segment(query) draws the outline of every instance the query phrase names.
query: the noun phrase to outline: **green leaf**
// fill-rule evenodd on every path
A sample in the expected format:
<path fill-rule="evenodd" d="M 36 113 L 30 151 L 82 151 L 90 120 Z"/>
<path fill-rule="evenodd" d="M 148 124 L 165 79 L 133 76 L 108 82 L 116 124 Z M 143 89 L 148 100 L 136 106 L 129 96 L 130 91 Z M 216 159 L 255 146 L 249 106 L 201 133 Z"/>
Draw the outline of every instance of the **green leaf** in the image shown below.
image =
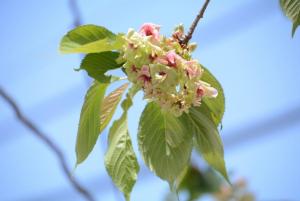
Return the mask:
<path fill-rule="evenodd" d="M 300 24 L 300 11 L 297 18 L 294 22 L 292 28 L 292 37 L 294 37 L 294 35 L 296 31 L 296 30 Z"/>
<path fill-rule="evenodd" d="M 105 27 L 93 25 L 82 25 L 84 26 L 79 26 L 67 33 L 62 39 L 60 45 L 60 51 L 64 53 L 93 53 L 107 51 L 120 49 L 123 43 L 122 37 L 113 33 L 105 28 Z"/>
<path fill-rule="evenodd" d="M 207 163 L 220 173 L 229 183 L 229 181 L 226 168 L 224 158 L 224 154 L 222 141 L 219 135 L 218 130 L 211 116 L 205 112 L 204 114 L 200 108 L 204 106 L 202 105 L 199 107 L 194 107 L 190 109 L 188 116 L 192 125 L 196 143 L 198 149 Z"/>
<path fill-rule="evenodd" d="M 188 194 L 188 201 L 194 201 L 198 199 L 203 195 L 209 193 L 217 193 L 223 183 L 223 180 L 210 168 L 204 169 L 200 169 L 195 166 L 190 165 L 192 166 L 188 167 L 183 178 L 180 182 L 179 189 L 179 191 L 183 191 Z"/>
<path fill-rule="evenodd" d="M 109 132 L 109 143 L 107 152 L 105 156 L 105 164 L 107 171 L 111 177 L 116 186 L 123 192 L 126 199 L 128 201 L 130 200 L 130 194 L 135 183 L 137 178 L 137 175 L 139 171 L 139 167 L 136 156 L 133 149 L 130 137 L 128 132 L 127 121 L 127 112 L 124 112 L 120 119 L 114 122 Z"/>
<path fill-rule="evenodd" d="M 133 84 L 131 88 L 128 91 L 126 97 L 126 99 L 124 99 L 121 105 L 124 111 L 126 111 L 131 107 L 133 103 L 132 100 L 135 95 L 140 89 L 141 88 L 137 85 Z"/>
<path fill-rule="evenodd" d="M 210 84 L 210 85 L 218 90 L 218 96 L 215 98 L 204 98 L 202 102 L 202 104 L 199 108 L 201 111 L 202 109 L 204 113 L 210 113 L 208 114 L 212 116 L 213 121 L 217 127 L 221 122 L 224 114 L 225 108 L 225 98 L 222 86 L 221 85 L 218 81 L 209 71 L 209 70 L 202 66 L 202 67 L 204 70 L 201 80 L 202 80 Z"/>
<path fill-rule="evenodd" d="M 120 119 L 114 122 L 110 130 L 108 139 L 109 143 L 107 152 L 105 156 L 105 164 L 107 171 L 111 177 L 116 186 L 123 192 L 126 199 L 128 201 L 130 200 L 130 194 L 135 183 L 137 178 L 137 175 L 139 171 L 139 167 L 136 156 L 132 147 L 130 136 L 128 131 L 127 120 L 127 110 L 131 107 L 132 103 L 132 99 L 138 90 L 138 88 L 134 84 L 128 91 L 126 98 L 123 100 L 122 105 L 124 112 Z"/>
<path fill-rule="evenodd" d="M 111 80 L 112 76 L 109 76 L 105 75 L 106 72 L 120 67 L 123 64 L 120 64 L 116 61 L 119 56 L 118 52 L 107 51 L 105 52 L 97 53 L 93 53 L 86 55 L 82 62 L 80 66 L 80 69 L 82 69 L 86 70 L 89 76 L 95 79 L 100 82 L 104 83 L 111 82 Z"/>
<path fill-rule="evenodd" d="M 105 97 L 102 103 L 101 109 L 100 112 L 100 134 L 104 129 L 109 123 L 119 103 L 121 99 L 122 95 L 127 88 L 128 87 L 128 83 L 126 83 L 124 84 L 115 90 Z"/>
<path fill-rule="evenodd" d="M 187 115 L 191 120 L 193 127 L 196 143 L 198 149 L 204 158 L 208 163 L 210 165 L 224 176 L 224 178 L 228 180 L 227 172 L 225 166 L 223 146 L 217 127 L 221 122 L 224 114 L 225 108 L 225 99 L 223 90 L 221 85 L 218 81 L 209 71 L 209 70 L 202 66 L 204 68 L 204 72 L 201 80 L 205 81 L 218 90 L 218 96 L 215 98 L 204 98 L 201 105 L 198 107 L 192 107 Z"/>
<path fill-rule="evenodd" d="M 82 163 L 88 156 L 92 150 L 95 145 L 100 134 L 109 123 L 124 92 L 128 86 L 128 84 L 125 84 L 113 91 L 108 95 L 104 99 L 104 95 L 108 84 L 98 83 L 100 82 L 95 81 L 86 94 L 85 101 L 82 108 L 78 130 L 76 146 L 77 164 Z"/>
<path fill-rule="evenodd" d="M 95 81 L 92 85 L 87 92 L 83 106 L 81 111 L 78 131 L 77 136 L 76 148 L 77 164 L 79 164 L 84 161 L 92 150 L 98 138 L 100 131 L 101 124 L 100 119 L 100 112 L 104 97 L 106 89 L 109 84 L 98 83 L 100 82 Z"/>
<path fill-rule="evenodd" d="M 174 183 L 174 182 L 189 162 L 192 146 L 192 136 L 190 131 L 186 125 L 186 119 L 182 117 L 176 117 L 169 113 L 161 111 L 160 107 L 153 102 L 147 104 L 140 118 L 138 136 L 139 149 L 147 166 L 161 178 L 168 181 L 171 187 Z"/>
<path fill-rule="evenodd" d="M 292 32 L 292 37 L 293 37 L 295 33 L 297 28 L 300 24 L 300 0 L 280 0 L 280 4 L 282 9 L 286 16 L 287 16 L 291 19 L 293 23 Z"/>

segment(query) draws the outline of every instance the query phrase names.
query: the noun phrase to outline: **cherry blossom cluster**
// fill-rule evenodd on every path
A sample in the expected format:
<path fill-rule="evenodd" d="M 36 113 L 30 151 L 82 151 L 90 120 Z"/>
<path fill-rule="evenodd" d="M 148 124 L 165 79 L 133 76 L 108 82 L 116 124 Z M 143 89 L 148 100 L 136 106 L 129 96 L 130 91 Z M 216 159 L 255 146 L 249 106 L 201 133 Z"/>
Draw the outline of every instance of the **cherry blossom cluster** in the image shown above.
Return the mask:
<path fill-rule="evenodd" d="M 181 43 L 184 36 L 183 25 L 176 27 L 171 37 L 168 38 L 159 34 L 160 26 L 150 23 L 145 23 L 138 32 L 130 28 L 126 36 L 124 36 L 125 42 L 121 56 L 123 61 L 125 62 L 123 66 L 127 74 L 129 80 L 140 87 L 144 92 L 144 98 L 159 104 L 163 110 L 170 112 L 176 116 L 180 116 L 184 112 L 188 112 L 189 108 L 193 106 L 199 106 L 203 97 L 216 97 L 218 93 L 216 89 L 212 87 L 207 83 L 201 80 L 203 69 L 197 60 L 191 58 L 191 52 L 196 48 L 196 44 L 191 44 L 185 45 Z"/>

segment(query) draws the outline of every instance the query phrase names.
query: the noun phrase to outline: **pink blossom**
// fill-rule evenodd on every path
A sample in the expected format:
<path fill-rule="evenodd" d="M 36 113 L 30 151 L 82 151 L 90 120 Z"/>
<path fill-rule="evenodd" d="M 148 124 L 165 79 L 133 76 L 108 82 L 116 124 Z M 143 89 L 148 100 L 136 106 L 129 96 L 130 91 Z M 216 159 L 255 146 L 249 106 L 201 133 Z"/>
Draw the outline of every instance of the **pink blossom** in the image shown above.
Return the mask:
<path fill-rule="evenodd" d="M 142 82 L 144 85 L 148 85 L 150 83 L 151 79 L 150 71 L 149 70 L 149 66 L 145 65 L 143 65 L 139 73 L 139 75 L 138 80 Z"/>
<path fill-rule="evenodd" d="M 142 82 L 145 86 L 144 87 L 149 85 L 151 80 L 151 77 L 149 77 L 145 75 L 140 75 L 138 78 L 138 80 Z"/>
<path fill-rule="evenodd" d="M 205 91 L 203 87 L 202 86 L 198 86 L 197 90 L 196 91 L 197 97 L 199 98 L 203 96 L 204 96 Z"/>
<path fill-rule="evenodd" d="M 167 52 L 165 56 L 157 57 L 155 60 L 155 61 L 164 65 L 167 65 L 171 67 L 175 67 L 176 69 L 178 62 L 178 61 L 180 58 L 181 57 L 174 52 L 176 51 L 170 51 L 168 52 Z"/>
<path fill-rule="evenodd" d="M 218 93 L 218 92 L 215 88 L 211 87 L 208 83 L 201 81 L 198 84 L 196 91 L 197 97 L 198 98 L 199 98 L 203 96 L 209 97 L 213 97 L 213 98 L 217 97 Z"/>
<path fill-rule="evenodd" d="M 152 36 L 155 40 L 159 40 L 159 32 L 160 26 L 152 23 L 144 23 L 141 28 L 139 32 L 142 36 Z"/>
<path fill-rule="evenodd" d="M 153 60 L 156 62 L 164 65 L 168 65 L 168 62 L 164 56 L 160 56 L 162 57 L 157 57 Z"/>
<path fill-rule="evenodd" d="M 150 77 L 150 73 L 149 66 L 145 65 L 143 65 L 140 71 L 140 72 L 142 75 L 146 75 L 146 76 Z"/>
<path fill-rule="evenodd" d="M 176 60 L 180 57 L 174 52 L 176 51 L 169 51 L 166 55 L 166 59 L 168 63 L 168 65 L 172 67 L 176 67 Z"/>
<path fill-rule="evenodd" d="M 187 61 L 186 64 L 186 68 L 185 68 L 187 75 L 190 79 L 194 78 L 200 75 L 200 69 L 198 68 L 197 63 L 194 62 L 196 61 Z"/>

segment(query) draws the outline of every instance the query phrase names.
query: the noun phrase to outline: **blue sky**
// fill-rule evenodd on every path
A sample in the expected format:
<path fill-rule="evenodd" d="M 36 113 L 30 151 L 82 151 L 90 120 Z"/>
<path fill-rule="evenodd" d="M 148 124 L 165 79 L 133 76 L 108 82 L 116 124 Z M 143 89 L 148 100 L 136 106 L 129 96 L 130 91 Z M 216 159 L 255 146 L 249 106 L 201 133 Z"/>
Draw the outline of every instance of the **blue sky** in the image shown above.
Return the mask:
<path fill-rule="evenodd" d="M 211 70 L 223 85 L 226 96 L 226 110 L 221 134 L 225 142 L 225 156 L 228 169 L 232 170 L 236 177 L 244 177 L 248 180 L 250 188 L 257 196 L 258 200 L 297 200 L 300 196 L 299 188 L 300 148 L 298 144 L 300 140 L 300 95 L 299 91 L 300 79 L 299 53 L 300 31 L 291 39 L 291 22 L 281 14 L 278 2 L 273 0 L 216 1 L 212 0 L 205 15 L 198 27 L 192 40 L 198 43 L 198 48 L 194 55 L 202 64 Z M 61 146 L 71 167 L 75 164 L 74 148 L 77 126 L 83 97 L 88 86 L 85 73 L 72 71 L 79 65 L 79 55 L 61 55 L 58 51 L 59 39 L 72 27 L 73 19 L 67 1 L 56 0 L 48 1 L 29 0 L 25 2 L 14 0 L 3 0 L 0 4 L 1 29 L 0 36 L 1 47 L 0 52 L 0 86 L 8 90 L 21 106 L 24 112 Z M 6 201 L 59 200 L 83 200 L 70 187 L 60 170 L 53 154 L 16 120 L 7 105 L 0 99 L 0 155 L 1 159 L 0 178 L 0 200 Z M 143 22 L 152 22 L 162 25 L 162 33 L 169 35 L 175 25 L 182 23 L 189 26 L 203 1 L 176 1 L 166 0 L 141 1 L 78 0 L 83 23 L 103 25 L 115 32 L 126 32 L 129 27 L 138 28 Z M 98 200 L 121 200 L 121 194 L 115 194 L 103 165 L 103 155 L 105 150 L 107 131 L 105 131 L 89 159 L 75 171 L 75 175 L 97 196 Z M 132 200 L 160 201 L 168 191 L 168 185 L 157 178 L 143 166 L 137 184 L 132 193 Z M 136 98 L 137 105 L 129 111 L 129 128 L 137 153 L 136 140 L 137 117 L 144 105 L 141 93 Z M 238 135 L 240 140 L 233 147 L 230 143 L 230 139 Z M 288 119 L 287 123 L 275 122 L 271 120 L 277 117 Z M 255 129 L 265 125 L 265 129 Z"/>

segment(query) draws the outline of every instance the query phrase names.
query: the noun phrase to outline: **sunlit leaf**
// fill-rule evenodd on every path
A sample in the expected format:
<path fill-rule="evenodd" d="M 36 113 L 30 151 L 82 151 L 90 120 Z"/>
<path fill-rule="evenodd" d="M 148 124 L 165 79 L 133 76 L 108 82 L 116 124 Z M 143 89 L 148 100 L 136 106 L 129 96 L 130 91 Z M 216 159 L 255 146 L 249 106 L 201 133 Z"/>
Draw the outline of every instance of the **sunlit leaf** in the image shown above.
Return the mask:
<path fill-rule="evenodd" d="M 92 150 L 98 138 L 100 131 L 101 124 L 100 119 L 100 112 L 104 97 L 106 89 L 109 84 L 98 83 L 100 82 L 95 81 L 92 85 L 87 92 L 81 112 L 80 117 L 79 126 L 77 136 L 76 148 L 77 164 L 79 164 L 84 161 Z"/>
<path fill-rule="evenodd" d="M 106 168 L 113 181 L 118 188 L 123 192 L 126 199 L 128 201 L 130 200 L 130 194 L 135 183 L 137 178 L 137 174 L 139 171 L 139 167 L 136 156 L 133 149 L 130 137 L 128 132 L 127 121 L 127 115 L 125 111 L 121 118 L 114 122 L 109 132 L 109 143 L 107 152 L 105 156 L 105 162 Z"/>
<path fill-rule="evenodd" d="M 72 30 L 67 33 L 62 39 L 60 44 L 60 48 L 61 52 L 66 53 L 95 53 L 100 52 L 120 49 L 121 45 L 122 47 L 123 39 L 118 35 L 116 35 L 104 27 L 100 26 L 92 25 L 82 25 L 84 26 L 79 26 Z"/>
<path fill-rule="evenodd" d="M 138 135 L 139 149 L 147 166 L 161 178 L 168 181 L 172 185 L 175 180 L 186 166 L 189 161 L 192 148 L 192 136 L 187 123 L 183 117 L 178 118 L 169 113 L 161 111 L 160 107 L 153 102 L 147 104 L 140 118 Z"/>
<path fill-rule="evenodd" d="M 205 113 L 199 109 L 204 106 L 202 105 L 199 107 L 194 107 L 190 109 L 188 116 L 190 120 L 193 131 L 195 137 L 196 145 L 201 154 L 208 164 L 216 170 L 228 181 L 229 181 L 225 164 L 224 158 L 224 154 L 222 141 L 219 135 L 218 130 L 212 118 L 209 114 Z"/>
<path fill-rule="evenodd" d="M 128 201 L 130 200 L 130 194 L 135 183 L 137 178 L 137 175 L 139 171 L 139 167 L 136 156 L 132 147 L 130 136 L 128 131 L 127 120 L 127 112 L 132 104 L 132 99 L 136 92 L 135 85 L 129 89 L 126 98 L 122 103 L 122 105 L 124 112 L 120 119 L 115 121 L 110 129 L 109 134 L 108 145 L 108 149 L 105 156 L 105 164 L 107 171 L 111 177 L 116 186 L 123 192 L 126 199 Z"/>

